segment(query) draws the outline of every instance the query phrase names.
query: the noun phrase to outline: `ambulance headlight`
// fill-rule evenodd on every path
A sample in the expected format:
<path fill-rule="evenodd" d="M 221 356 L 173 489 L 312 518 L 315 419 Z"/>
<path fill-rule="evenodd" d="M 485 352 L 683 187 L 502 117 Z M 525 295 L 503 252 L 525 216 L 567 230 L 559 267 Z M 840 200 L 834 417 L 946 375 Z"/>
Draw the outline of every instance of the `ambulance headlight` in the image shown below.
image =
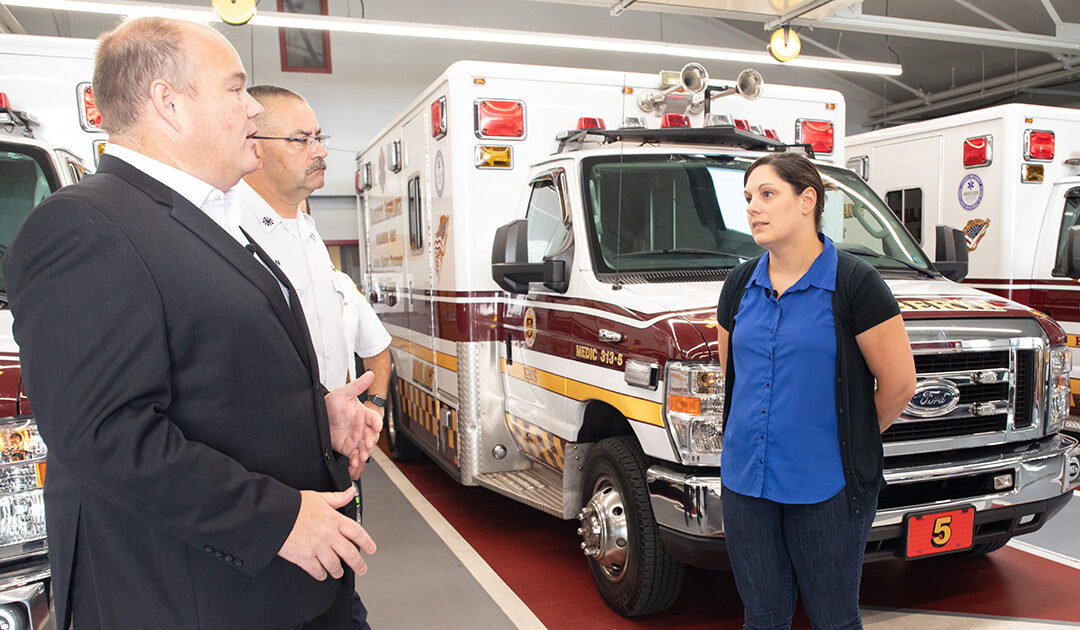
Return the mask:
<path fill-rule="evenodd" d="M 724 385 L 721 364 L 713 362 L 693 362 L 669 361 L 665 368 L 665 411 L 666 425 L 681 463 L 708 466 L 719 466 L 722 446 L 722 430 L 724 395 Z"/>
<path fill-rule="evenodd" d="M 1069 413 L 1071 395 L 1070 386 L 1070 375 L 1072 367 L 1072 358 L 1071 349 L 1066 346 L 1052 346 L 1048 355 L 1050 367 L 1050 377 L 1047 422 L 1047 434 L 1055 433 L 1063 429 Z"/>
<path fill-rule="evenodd" d="M 44 539 L 46 535 L 45 517 L 42 490 L 46 467 L 46 447 L 39 434 L 34 420 L 30 418 L 20 418 L 0 422 L 0 559 L 26 554 L 18 548 L 23 544 Z"/>

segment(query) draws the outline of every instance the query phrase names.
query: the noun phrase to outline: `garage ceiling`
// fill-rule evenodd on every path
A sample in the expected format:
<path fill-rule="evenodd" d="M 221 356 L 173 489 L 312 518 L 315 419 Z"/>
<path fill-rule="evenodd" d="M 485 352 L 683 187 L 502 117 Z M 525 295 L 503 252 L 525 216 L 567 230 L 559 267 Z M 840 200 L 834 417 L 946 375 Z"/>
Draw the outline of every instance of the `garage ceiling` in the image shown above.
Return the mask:
<path fill-rule="evenodd" d="M 868 112 L 867 124 L 882 126 L 935 117 L 1004 102 L 1024 102 L 1080 108 L 1080 3 L 1075 0 L 792 0 L 542 0 L 552 2 L 608 8 L 613 16 L 636 11 L 698 16 L 719 21 L 761 41 L 763 49 L 780 16 L 799 15 L 789 22 L 803 40 L 803 52 L 809 54 L 901 63 L 905 72 L 898 78 L 846 75 L 845 79 L 881 97 L 881 106 Z"/>
<path fill-rule="evenodd" d="M 810 83 L 859 94 L 859 108 L 852 111 L 853 123 L 865 129 L 931 118 L 1006 102 L 1023 102 L 1080 108 L 1080 0 L 523 0 L 453 4 L 453 10 L 441 10 L 439 0 L 366 0 L 369 17 L 434 22 L 468 20 L 481 7 L 481 24 L 506 29 L 534 29 L 528 6 L 574 5 L 578 18 L 589 16 L 590 23 L 621 23 L 627 32 L 643 32 L 628 26 L 655 19 L 660 24 L 660 36 L 645 35 L 663 41 L 664 17 L 677 18 L 684 27 L 688 18 L 701 20 L 703 40 L 695 39 L 694 44 L 764 51 L 771 32 L 779 23 L 789 23 L 802 39 L 804 56 L 834 57 L 902 64 L 904 71 L 900 77 L 823 73 L 811 75 Z M 92 21 L 86 16 L 70 22 L 61 12 L 53 11 L 50 23 L 34 20 L 37 34 L 71 35 Z M 365 0 L 329 0 L 330 15 L 364 15 Z M 0 1 L 0 31 L 22 30 L 16 17 L 31 10 L 19 9 L 13 18 Z M 209 0 L 156 0 L 176 4 L 209 5 Z M 583 32 L 574 25 L 550 28 L 550 32 Z M 274 8 L 275 0 L 262 0 L 262 4 Z M 100 30 L 80 36 L 95 37 Z"/>

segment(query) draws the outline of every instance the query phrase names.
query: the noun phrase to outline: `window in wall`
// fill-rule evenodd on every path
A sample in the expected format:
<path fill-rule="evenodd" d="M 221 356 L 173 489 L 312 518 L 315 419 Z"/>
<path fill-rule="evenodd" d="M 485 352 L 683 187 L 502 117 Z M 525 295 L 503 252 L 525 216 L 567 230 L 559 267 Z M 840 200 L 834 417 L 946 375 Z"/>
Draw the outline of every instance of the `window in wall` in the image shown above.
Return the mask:
<path fill-rule="evenodd" d="M 358 241 L 324 241 L 332 262 L 335 268 L 350 276 L 359 287 L 361 283 L 360 258 Z"/>
<path fill-rule="evenodd" d="M 332 73 L 329 32 L 309 29 L 279 28 L 282 71 L 298 72 Z M 284 12 L 318 15 L 328 15 L 327 0 L 277 0 L 278 12 Z"/>
<path fill-rule="evenodd" d="M 887 204 L 892 211 L 918 243 L 922 244 L 923 191 L 919 188 L 906 189 L 886 192 L 885 199 Z"/>

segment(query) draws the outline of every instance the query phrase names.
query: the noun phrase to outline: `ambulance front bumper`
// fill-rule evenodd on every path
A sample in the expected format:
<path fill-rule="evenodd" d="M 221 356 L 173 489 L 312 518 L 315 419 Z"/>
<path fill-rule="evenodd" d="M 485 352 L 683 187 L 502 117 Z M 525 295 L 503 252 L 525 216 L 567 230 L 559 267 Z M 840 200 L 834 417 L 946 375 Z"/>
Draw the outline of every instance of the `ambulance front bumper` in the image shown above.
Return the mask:
<path fill-rule="evenodd" d="M 1034 442 L 969 451 L 966 457 L 946 461 L 887 468 L 885 477 L 888 484 L 879 497 L 879 506 L 867 549 L 867 560 L 903 556 L 904 518 L 907 514 L 948 509 L 959 506 L 975 506 L 974 545 L 990 543 L 1037 530 L 1069 500 L 1080 481 L 1080 445 L 1072 436 L 1056 435 Z M 655 464 L 646 471 L 646 480 L 654 514 L 669 554 L 686 563 L 707 568 L 724 568 L 728 567 L 721 502 L 721 480 L 718 469 L 696 471 Z M 1006 481 L 1010 482 L 1009 488 L 995 489 Z M 953 452 L 941 455 L 959 456 L 963 453 Z"/>

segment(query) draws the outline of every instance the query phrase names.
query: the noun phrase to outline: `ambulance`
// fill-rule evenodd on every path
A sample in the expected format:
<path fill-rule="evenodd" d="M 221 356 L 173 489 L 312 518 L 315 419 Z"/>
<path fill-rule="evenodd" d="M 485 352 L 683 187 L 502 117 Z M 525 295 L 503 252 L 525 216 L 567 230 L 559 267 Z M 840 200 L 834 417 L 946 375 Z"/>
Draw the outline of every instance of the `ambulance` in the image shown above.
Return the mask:
<path fill-rule="evenodd" d="M 687 564 L 720 569 L 728 564 L 720 503 L 723 391 L 714 308 L 728 270 L 762 252 L 748 232 L 742 176 L 753 159 L 772 151 L 804 151 L 814 157 L 829 189 L 823 229 L 830 238 L 880 271 L 901 303 L 919 374 L 916 393 L 900 419 L 885 434 L 886 480 L 867 551 L 868 559 L 987 553 L 1040 526 L 1068 501 L 1080 478 L 1080 445 L 1060 432 L 1067 413 L 1070 355 L 1065 334 L 1053 320 L 1017 303 L 946 279 L 965 273 L 963 233 L 941 225 L 934 262 L 860 177 L 844 167 L 845 103 L 835 90 L 763 84 L 759 74 L 747 70 L 734 80 L 713 80 L 698 63 L 660 75 L 480 62 L 454 63 L 355 157 L 363 287 L 392 336 L 393 377 L 385 423 L 391 456 L 401 461 L 426 454 L 461 484 L 482 486 L 563 519 L 580 521 L 580 545 L 601 598 L 620 615 L 635 616 L 670 608 L 680 593 Z"/>
<path fill-rule="evenodd" d="M 1067 331 L 1069 347 L 1080 348 L 1080 275 L 1070 271 L 1065 259 L 1078 245 L 1072 228 L 1080 224 L 1080 110 L 1023 104 L 1007 104 L 852 136 L 847 139 L 848 166 L 865 177 L 871 188 L 881 196 L 916 240 L 929 250 L 935 246 L 934 224 L 947 224 L 963 230 L 970 264 L 965 283 L 1028 305 L 1049 315 Z M 1080 366 L 1071 372 L 1071 413 L 1066 428 L 1080 432 Z"/>
<path fill-rule="evenodd" d="M 93 106 L 90 84 L 93 48 L 85 42 L 0 34 L 0 261 L 25 218 L 39 202 L 61 187 L 75 183 L 89 172 L 96 141 L 104 142 L 104 134 L 92 123 L 100 121 Z M 21 377 L 19 349 L 12 335 L 12 316 L 7 304 L 6 282 L 0 270 L 0 628 L 15 630 L 43 629 L 56 627 L 50 612 L 50 575 L 43 496 L 47 449 L 38 432 Z"/>
<path fill-rule="evenodd" d="M 94 104 L 91 83 L 97 40 L 10 34 L 0 34 L 0 91 L 6 95 L 10 106 L 31 116 L 35 138 L 58 147 L 63 147 L 86 165 L 95 165 L 108 136 L 101 128 L 101 116 Z"/>

